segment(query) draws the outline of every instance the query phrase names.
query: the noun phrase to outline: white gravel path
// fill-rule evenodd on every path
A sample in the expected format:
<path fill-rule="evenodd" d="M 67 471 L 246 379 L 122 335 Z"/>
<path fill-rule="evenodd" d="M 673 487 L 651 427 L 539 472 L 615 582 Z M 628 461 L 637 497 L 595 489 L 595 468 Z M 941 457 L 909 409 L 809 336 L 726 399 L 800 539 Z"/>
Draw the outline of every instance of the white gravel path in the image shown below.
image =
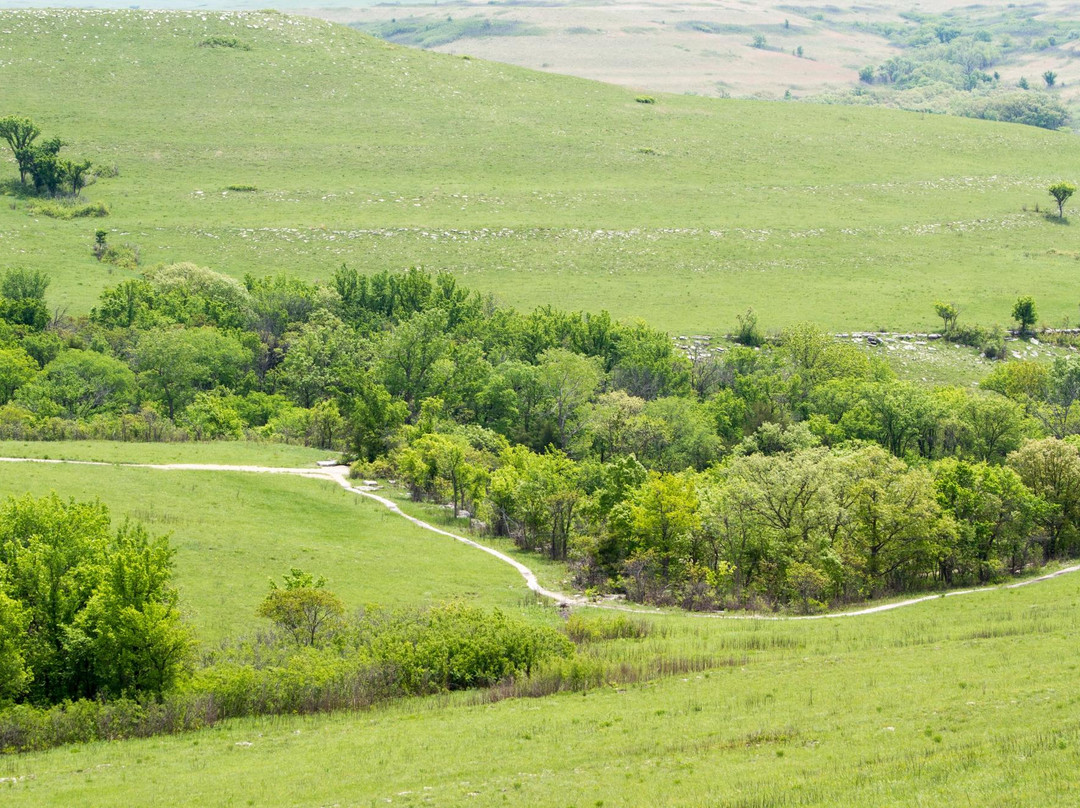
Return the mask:
<path fill-rule="evenodd" d="M 379 503 L 395 514 L 423 529 L 454 540 L 486 553 L 513 567 L 522 576 L 530 590 L 555 601 L 561 606 L 587 606 L 643 614 L 664 614 L 662 610 L 640 608 L 609 602 L 592 602 L 579 595 L 549 590 L 542 586 L 531 569 L 508 555 L 463 536 L 444 530 L 403 512 L 396 503 L 375 493 L 373 487 L 352 485 L 347 466 L 339 465 L 314 468 L 291 468 L 244 465 L 178 463 L 172 464 L 109 463 L 97 461 L 0 457 L 0 462 L 17 463 L 68 464 L 97 466 L 113 466 L 171 471 L 218 471 L 290 475 L 335 482 L 348 491 Z M 796 620 L 837 619 L 870 615 L 902 608 L 945 597 L 969 595 L 1001 589 L 1014 589 L 1080 571 L 1080 565 L 1073 565 L 1050 573 L 1010 584 L 948 591 L 850 611 L 798 616 L 734 613 L 717 613 L 695 612 L 686 614 L 719 619 Z"/>

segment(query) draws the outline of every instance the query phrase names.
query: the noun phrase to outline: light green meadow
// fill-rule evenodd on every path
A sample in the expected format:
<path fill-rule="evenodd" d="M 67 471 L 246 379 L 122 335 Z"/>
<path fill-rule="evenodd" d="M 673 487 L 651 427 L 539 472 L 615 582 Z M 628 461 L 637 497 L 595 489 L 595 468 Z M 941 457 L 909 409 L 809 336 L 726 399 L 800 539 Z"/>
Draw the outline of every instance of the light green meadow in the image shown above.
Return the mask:
<path fill-rule="evenodd" d="M 790 622 L 738 621 L 687 616 L 656 618 L 654 634 L 645 640 L 611 642 L 599 654 L 633 663 L 658 656 L 712 658 L 712 669 L 578 694 L 480 704 L 471 695 L 400 702 L 368 713 L 236 721 L 196 734 L 57 749 L 46 753 L 0 758 L 5 806 L 245 805 L 276 806 L 322 805 L 751 806 L 1070 805 L 1078 796 L 1075 772 L 1080 762 L 1076 651 L 1080 621 L 1080 578 L 1068 576 L 1027 587 L 939 599 L 898 611 L 859 618 Z"/>
<path fill-rule="evenodd" d="M 246 632 L 265 624 L 254 612 L 268 590 L 269 582 L 296 567 L 327 578 L 328 586 L 353 610 L 368 604 L 405 607 L 462 598 L 483 605 L 516 609 L 534 600 L 518 572 L 487 554 L 415 527 L 378 504 L 341 489 L 336 483 L 288 475 L 26 463 L 0 463 L 0 497 L 56 493 L 65 499 L 99 499 L 109 507 L 116 524 L 127 516 L 144 523 L 153 534 L 169 533 L 176 552 L 174 577 L 183 605 L 201 640 L 209 642 Z"/>
<path fill-rule="evenodd" d="M 84 191 L 113 211 L 107 218 L 61 221 L 27 214 L 27 200 L 12 195 L 0 208 L 0 264 L 44 269 L 53 276 L 50 304 L 86 313 L 102 289 L 132 274 L 97 262 L 90 253 L 95 229 L 105 227 L 110 243 L 138 245 L 144 265 L 189 260 L 234 275 L 286 272 L 325 280 L 344 262 L 367 271 L 416 265 L 455 273 L 467 284 L 521 308 L 549 303 L 573 309 L 607 309 L 620 318 L 641 317 L 672 332 L 725 331 L 751 305 L 766 329 L 809 318 L 833 329 L 930 327 L 934 299 L 956 301 L 966 321 L 1006 322 L 1017 294 L 1033 294 L 1046 323 L 1077 317 L 1079 240 L 1075 226 L 1044 217 L 1050 182 L 1076 178 L 1080 141 L 1070 133 L 886 110 L 665 96 L 643 105 L 629 89 L 390 45 L 340 26 L 273 13 L 66 11 L 0 12 L 0 112 L 26 114 L 70 143 L 66 150 L 120 170 Z M 235 37 L 252 49 L 198 47 L 211 36 Z"/>

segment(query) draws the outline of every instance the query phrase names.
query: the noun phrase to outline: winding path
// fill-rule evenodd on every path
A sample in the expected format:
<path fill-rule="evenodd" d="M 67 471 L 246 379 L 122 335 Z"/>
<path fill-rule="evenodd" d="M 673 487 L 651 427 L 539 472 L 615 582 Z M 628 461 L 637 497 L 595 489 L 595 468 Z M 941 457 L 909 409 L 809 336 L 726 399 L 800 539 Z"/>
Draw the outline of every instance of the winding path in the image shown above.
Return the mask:
<path fill-rule="evenodd" d="M 375 487 L 351 485 L 348 466 L 336 465 L 308 468 L 267 467 L 246 465 L 200 464 L 177 463 L 167 464 L 111 463 L 97 461 L 0 457 L 0 462 L 13 463 L 68 464 L 95 466 L 112 466 L 171 471 L 176 470 L 237 472 L 290 475 L 335 482 L 348 491 L 379 503 L 395 514 L 423 529 L 454 540 L 486 553 L 513 567 L 522 576 L 530 590 L 542 596 L 556 601 L 561 607 L 582 606 L 643 614 L 664 614 L 662 610 L 639 608 L 607 602 L 592 602 L 581 596 L 547 589 L 540 584 L 532 570 L 506 554 L 465 537 L 439 528 L 406 513 L 393 501 L 374 493 Z M 767 620 L 811 620 L 849 618 L 889 611 L 944 597 L 960 596 L 1005 589 L 1014 589 L 1080 571 L 1080 564 L 1011 584 L 948 591 L 851 611 L 799 616 L 693 612 L 695 616 L 718 619 Z"/>

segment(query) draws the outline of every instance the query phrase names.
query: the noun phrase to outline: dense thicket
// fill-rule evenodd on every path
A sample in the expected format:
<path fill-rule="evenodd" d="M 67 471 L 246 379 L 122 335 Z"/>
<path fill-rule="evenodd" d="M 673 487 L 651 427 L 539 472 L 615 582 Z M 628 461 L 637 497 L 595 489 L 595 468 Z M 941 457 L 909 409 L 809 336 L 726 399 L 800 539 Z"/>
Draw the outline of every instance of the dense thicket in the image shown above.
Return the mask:
<path fill-rule="evenodd" d="M 13 699 L 42 705 L 80 698 L 156 696 L 170 689 L 185 672 L 193 640 L 179 617 L 176 592 L 170 585 L 172 552 L 165 538 L 150 538 L 142 527 L 126 523 L 113 532 L 107 509 L 99 503 L 63 502 L 55 496 L 38 499 L 29 496 L 0 503 L 0 704 Z"/>
<path fill-rule="evenodd" d="M 89 318 L 47 320 L 44 304 L 45 279 L 9 270 L 2 285 L 6 325 L 0 339 L 0 437 L 101 437 L 142 440 L 266 437 L 344 451 L 360 461 L 359 473 L 397 478 L 418 498 L 440 502 L 533 550 L 572 562 L 584 586 L 640 599 L 702 607 L 762 604 L 802 608 L 940 585 L 984 581 L 1077 551 L 1076 508 L 1067 479 L 1080 462 L 1068 437 L 1080 431 L 1080 358 L 1001 363 L 979 389 L 933 388 L 898 380 L 880 358 L 807 325 L 790 328 L 761 346 L 682 353 L 668 336 L 641 323 L 616 323 L 606 314 L 567 313 L 549 307 L 522 314 L 462 288 L 451 276 L 414 271 L 366 276 L 343 266 L 329 283 L 309 284 L 284 276 L 236 281 L 202 267 L 180 264 L 156 268 L 104 292 Z"/>

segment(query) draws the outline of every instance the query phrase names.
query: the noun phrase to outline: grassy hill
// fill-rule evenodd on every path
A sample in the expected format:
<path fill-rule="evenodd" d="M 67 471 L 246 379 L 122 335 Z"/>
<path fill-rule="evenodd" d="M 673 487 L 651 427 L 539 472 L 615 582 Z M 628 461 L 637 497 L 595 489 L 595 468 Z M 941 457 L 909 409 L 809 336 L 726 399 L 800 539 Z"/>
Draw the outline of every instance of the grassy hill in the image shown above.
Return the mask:
<path fill-rule="evenodd" d="M 1006 321 L 1016 294 L 1033 294 L 1049 323 L 1074 315 L 1080 287 L 1075 271 L 1080 245 L 1075 229 L 1031 210 L 1054 180 L 1074 178 L 1080 143 L 1074 136 L 1022 127 L 880 110 L 662 96 L 643 104 L 627 89 L 390 45 L 330 23 L 270 13 L 15 11 L 0 13 L 0 112 L 26 114 L 70 143 L 68 151 L 120 169 L 84 192 L 112 209 L 108 218 L 60 221 L 27 213 L 28 200 L 12 196 L 0 209 L 0 265 L 46 269 L 54 278 L 49 300 L 76 313 L 88 311 L 100 289 L 132 273 L 96 262 L 91 253 L 94 229 L 108 228 L 110 242 L 137 244 L 144 265 L 188 259 L 237 276 L 284 271 L 324 278 L 343 262 L 369 270 L 417 265 L 454 271 L 468 284 L 523 308 L 543 303 L 639 316 L 671 331 L 723 331 L 750 305 L 767 328 L 809 318 L 833 328 L 931 326 L 933 299 L 956 300 L 968 320 Z M 235 38 L 250 49 L 199 46 L 214 37 Z"/>
<path fill-rule="evenodd" d="M 351 610 L 365 605 L 414 606 L 456 599 L 513 609 L 533 600 L 519 573 L 495 558 L 425 531 L 328 481 L 238 472 L 172 471 L 117 467 L 0 463 L 0 497 L 57 493 L 64 499 L 100 500 L 108 506 L 116 526 L 127 516 L 144 523 L 153 534 L 169 533 L 176 552 L 174 577 L 185 609 L 201 641 L 209 645 L 225 637 L 234 637 L 266 624 L 254 614 L 272 578 L 277 579 L 295 566 L 325 577 Z M 158 445 L 122 445 L 127 460 L 273 464 L 276 460 L 264 451 L 261 459 L 242 445 L 210 444 L 178 458 L 163 457 Z M 108 447 L 1 443 L 0 456 L 30 456 L 101 457 Z M 292 451 L 280 465 L 302 465 L 302 451 Z"/>
<path fill-rule="evenodd" d="M 704 655 L 716 660 L 711 671 L 686 673 L 643 684 L 545 698 L 476 703 L 475 694 L 402 702 L 366 713 L 234 721 L 197 734 L 64 748 L 53 752 L 0 758 L 5 806 L 237 805 L 467 805 L 606 806 L 1064 805 L 1074 803 L 1080 742 L 1075 685 L 1079 581 L 1075 575 L 1023 588 L 935 600 L 895 612 L 854 619 L 779 623 L 684 617 L 656 618 L 652 637 L 618 642 L 607 653 L 632 665 L 653 655 Z"/>

